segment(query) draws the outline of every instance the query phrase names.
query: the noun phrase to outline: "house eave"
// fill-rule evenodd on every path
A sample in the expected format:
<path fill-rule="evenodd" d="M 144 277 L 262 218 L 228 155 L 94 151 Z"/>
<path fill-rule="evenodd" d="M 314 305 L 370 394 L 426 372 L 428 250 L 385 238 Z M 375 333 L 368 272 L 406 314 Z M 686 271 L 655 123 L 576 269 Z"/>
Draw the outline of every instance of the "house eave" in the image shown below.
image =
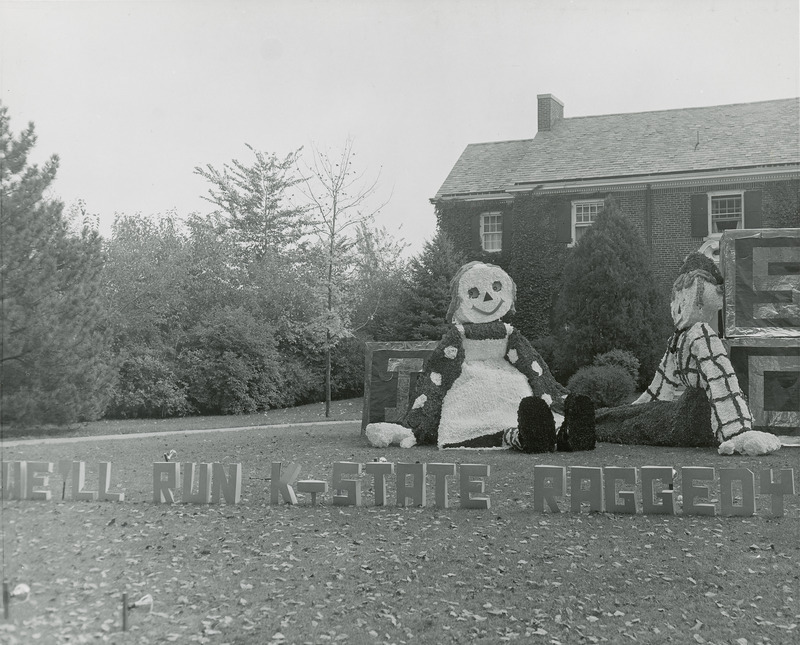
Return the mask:
<path fill-rule="evenodd" d="M 585 179 L 574 179 L 559 181 L 534 181 L 514 184 L 505 190 L 510 194 L 514 194 L 534 191 L 538 193 L 567 192 L 585 192 L 604 189 L 635 189 L 648 185 L 652 188 L 702 185 L 712 183 L 736 183 L 746 181 L 776 181 L 796 179 L 800 178 L 800 164 L 788 164 L 779 166 L 767 166 L 687 172 L 681 172 L 670 174 L 655 174 L 631 176 L 602 177 Z"/>
<path fill-rule="evenodd" d="M 500 192 L 492 191 L 493 192 L 473 193 L 455 193 L 438 195 L 429 199 L 430 203 L 434 204 L 445 201 L 509 201 L 514 197 L 505 191 Z"/>

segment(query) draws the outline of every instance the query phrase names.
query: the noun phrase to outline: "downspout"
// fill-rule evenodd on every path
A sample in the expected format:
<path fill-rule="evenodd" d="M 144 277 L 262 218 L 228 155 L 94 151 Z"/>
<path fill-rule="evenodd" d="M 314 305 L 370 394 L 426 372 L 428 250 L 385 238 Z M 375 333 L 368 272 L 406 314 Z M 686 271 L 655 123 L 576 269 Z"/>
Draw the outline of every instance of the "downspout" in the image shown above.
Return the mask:
<path fill-rule="evenodd" d="M 652 198 L 652 193 L 651 184 L 647 183 L 645 189 L 645 235 L 645 239 L 649 255 L 652 256 L 652 208 L 651 204 Z"/>

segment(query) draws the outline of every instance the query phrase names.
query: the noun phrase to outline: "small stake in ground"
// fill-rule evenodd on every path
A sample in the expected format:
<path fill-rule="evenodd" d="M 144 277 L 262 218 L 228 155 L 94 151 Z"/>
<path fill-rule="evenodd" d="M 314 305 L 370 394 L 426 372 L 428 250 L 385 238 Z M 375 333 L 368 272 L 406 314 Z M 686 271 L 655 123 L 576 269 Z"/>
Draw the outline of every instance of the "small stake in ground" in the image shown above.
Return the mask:
<path fill-rule="evenodd" d="M 127 631 L 128 623 L 128 605 L 127 601 L 128 597 L 126 592 L 122 592 L 122 631 Z"/>
<path fill-rule="evenodd" d="M 3 603 L 4 619 L 7 620 L 9 619 L 10 606 L 10 598 L 8 582 L 3 580 L 2 587 L 2 597 Z"/>

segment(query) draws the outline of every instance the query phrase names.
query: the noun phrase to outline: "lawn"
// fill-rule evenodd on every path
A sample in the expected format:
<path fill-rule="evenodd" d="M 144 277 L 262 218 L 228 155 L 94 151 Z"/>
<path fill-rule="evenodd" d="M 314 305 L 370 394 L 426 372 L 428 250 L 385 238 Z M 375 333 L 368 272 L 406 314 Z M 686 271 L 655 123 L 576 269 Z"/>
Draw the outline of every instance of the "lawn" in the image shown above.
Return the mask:
<path fill-rule="evenodd" d="M 333 425 L 321 422 L 320 405 L 250 417 L 90 424 L 70 432 L 87 438 L 67 443 L 5 443 L 2 459 L 37 461 L 81 460 L 87 462 L 87 489 L 97 487 L 97 461 L 113 461 L 111 492 L 125 489 L 125 502 L 88 502 L 62 501 L 58 474 L 51 479 L 54 501 L 3 501 L 3 574 L 12 587 L 23 582 L 32 588 L 27 601 L 11 601 L 9 620 L 0 620 L 0 642 L 21 644 L 94 642 L 133 643 L 536 643 L 797 643 L 800 618 L 800 495 L 786 497 L 784 518 L 770 517 L 769 498 L 761 494 L 753 517 L 626 515 L 569 511 L 566 497 L 560 514 L 533 512 L 533 465 L 538 464 L 573 466 L 680 466 L 747 467 L 758 475 L 762 469 L 795 468 L 796 489 L 800 492 L 800 449 L 787 448 L 766 457 L 722 457 L 707 449 L 654 448 L 601 444 L 591 453 L 532 455 L 502 451 L 438 451 L 430 447 L 374 449 L 361 437 L 359 401 L 337 403 Z M 365 477 L 362 507 L 333 506 L 329 492 L 314 506 L 302 495 L 297 506 L 270 504 L 270 464 L 277 461 L 301 464 L 300 479 L 330 479 L 335 461 L 371 462 L 384 456 L 390 462 L 441 462 L 489 464 L 492 471 L 485 483 L 491 509 L 460 509 L 457 482 L 450 483 L 450 508 L 435 509 L 431 486 L 426 508 L 394 505 L 394 477 L 388 477 L 389 506 L 375 506 L 371 477 Z M 180 462 L 242 463 L 242 499 L 238 505 L 153 504 L 152 464 L 174 449 Z M 121 632 L 122 592 L 132 603 L 149 595 L 153 605 L 130 610 L 127 631 Z M 97 439 L 102 433 L 162 433 L 112 440 Z M 246 429 L 218 433 L 201 431 L 215 426 Z"/>

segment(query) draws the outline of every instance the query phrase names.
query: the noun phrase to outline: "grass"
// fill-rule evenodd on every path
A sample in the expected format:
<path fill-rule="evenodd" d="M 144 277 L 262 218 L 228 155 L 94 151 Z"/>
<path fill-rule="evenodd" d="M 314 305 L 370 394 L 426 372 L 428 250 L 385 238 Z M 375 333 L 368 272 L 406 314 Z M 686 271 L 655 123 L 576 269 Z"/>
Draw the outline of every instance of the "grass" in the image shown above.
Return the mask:
<path fill-rule="evenodd" d="M 502 451 L 438 451 L 430 447 L 374 449 L 361 436 L 359 422 L 286 428 L 238 418 L 87 425 L 85 442 L 5 445 L 3 460 L 54 461 L 71 459 L 87 461 L 87 488 L 96 487 L 96 461 L 113 461 L 112 490 L 126 489 L 125 503 L 62 501 L 57 474 L 51 487 L 57 502 L 4 501 L 2 514 L 4 579 L 32 587 L 28 601 L 11 601 L 9 621 L 0 621 L 0 642 L 13 644 L 97 642 L 132 643 L 495 643 L 785 643 L 796 643 L 800 618 L 800 497 L 787 496 L 784 518 L 770 518 L 768 498 L 759 494 L 757 515 L 747 518 L 550 513 L 532 511 L 533 464 L 601 466 L 704 465 L 716 467 L 797 468 L 799 451 L 791 448 L 763 457 L 722 457 L 708 449 L 679 449 L 601 444 L 591 453 L 532 455 Z M 331 479 L 333 461 L 369 462 L 384 456 L 388 461 L 482 463 L 492 466 L 486 486 L 492 502 L 489 511 L 458 508 L 458 485 L 451 484 L 451 509 L 434 509 L 432 489 L 426 508 L 376 507 L 368 477 L 361 508 L 332 506 L 329 493 L 314 508 L 302 497 L 298 506 L 270 505 L 270 464 L 275 461 L 300 463 L 302 479 Z M 172 448 L 182 462 L 243 463 L 242 501 L 237 505 L 153 505 L 151 464 Z M 152 610 L 137 608 L 130 611 L 128 632 L 121 632 L 121 594 L 126 591 L 131 602 L 151 594 Z M 272 423 L 318 421 L 318 406 L 268 416 Z M 115 440 L 98 440 L 99 434 L 152 432 L 154 427 L 180 433 Z M 340 403 L 340 417 L 360 418 L 359 402 Z M 227 433 L 190 432 L 223 424 L 229 427 L 260 426 Z M 393 501 L 394 477 L 388 477 L 389 499 Z"/>

